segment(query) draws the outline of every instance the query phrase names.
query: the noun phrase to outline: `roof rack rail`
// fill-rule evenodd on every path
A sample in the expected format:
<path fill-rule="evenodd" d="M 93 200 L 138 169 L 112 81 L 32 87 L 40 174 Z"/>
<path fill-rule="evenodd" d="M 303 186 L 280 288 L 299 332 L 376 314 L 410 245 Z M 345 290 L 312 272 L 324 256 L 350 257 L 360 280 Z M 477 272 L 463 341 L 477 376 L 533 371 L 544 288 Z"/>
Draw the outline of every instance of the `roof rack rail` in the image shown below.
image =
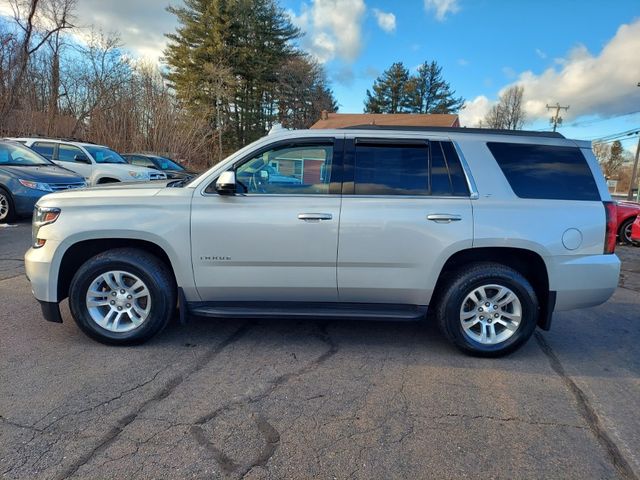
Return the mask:
<path fill-rule="evenodd" d="M 550 138 L 566 138 L 558 132 L 540 131 L 514 130 L 479 128 L 455 127 L 444 127 L 436 126 L 432 127 L 424 126 L 379 125 L 364 124 L 366 125 L 360 125 L 344 127 L 338 129 L 351 130 L 357 129 L 360 130 L 376 130 L 434 132 L 485 134 L 491 134 L 517 136 L 543 137 Z"/>
<path fill-rule="evenodd" d="M 43 139 L 73 142 L 91 144 L 95 144 L 95 142 L 85 140 L 81 138 L 75 137 L 63 137 L 53 136 L 38 134 L 29 134 L 31 135 L 15 136 L 21 138 L 38 138 Z"/>

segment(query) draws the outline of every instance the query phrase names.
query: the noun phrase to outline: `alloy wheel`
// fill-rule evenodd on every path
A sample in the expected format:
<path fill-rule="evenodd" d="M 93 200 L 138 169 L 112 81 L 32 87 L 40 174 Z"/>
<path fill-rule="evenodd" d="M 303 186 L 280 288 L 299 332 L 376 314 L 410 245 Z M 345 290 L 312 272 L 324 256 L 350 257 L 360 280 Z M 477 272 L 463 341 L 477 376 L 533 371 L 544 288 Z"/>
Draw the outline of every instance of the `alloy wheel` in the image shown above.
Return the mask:
<path fill-rule="evenodd" d="M 494 345 L 508 340 L 519 328 L 522 318 L 522 305 L 517 295 L 510 289 L 502 285 L 494 284 L 488 284 L 475 288 L 465 298 L 460 309 L 460 321 L 464 334 L 473 341 L 486 345 Z"/>
<path fill-rule="evenodd" d="M 93 321 L 101 327 L 111 332 L 120 333 L 128 332 L 137 328 L 148 318 L 151 307 L 150 291 L 144 282 L 137 276 L 128 272 L 116 270 L 102 273 L 91 282 L 86 295 L 86 307 Z"/>

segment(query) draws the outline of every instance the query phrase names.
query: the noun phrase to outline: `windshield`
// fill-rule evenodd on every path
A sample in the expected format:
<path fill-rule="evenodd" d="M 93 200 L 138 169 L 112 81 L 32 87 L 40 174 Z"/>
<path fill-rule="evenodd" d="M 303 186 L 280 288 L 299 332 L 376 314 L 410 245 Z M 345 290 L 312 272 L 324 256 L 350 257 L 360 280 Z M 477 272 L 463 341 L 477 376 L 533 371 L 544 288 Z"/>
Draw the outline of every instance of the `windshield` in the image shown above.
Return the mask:
<path fill-rule="evenodd" d="M 126 160 L 116 152 L 106 147 L 98 146 L 84 145 L 84 147 L 91 155 L 95 159 L 96 163 L 103 164 L 109 163 L 118 164 L 127 164 Z"/>
<path fill-rule="evenodd" d="M 185 168 L 168 158 L 156 156 L 152 158 L 154 158 L 159 169 L 164 170 L 181 171 Z"/>
<path fill-rule="evenodd" d="M 0 166 L 52 166 L 54 164 L 32 150 L 21 145 L 8 142 L 0 142 Z"/>

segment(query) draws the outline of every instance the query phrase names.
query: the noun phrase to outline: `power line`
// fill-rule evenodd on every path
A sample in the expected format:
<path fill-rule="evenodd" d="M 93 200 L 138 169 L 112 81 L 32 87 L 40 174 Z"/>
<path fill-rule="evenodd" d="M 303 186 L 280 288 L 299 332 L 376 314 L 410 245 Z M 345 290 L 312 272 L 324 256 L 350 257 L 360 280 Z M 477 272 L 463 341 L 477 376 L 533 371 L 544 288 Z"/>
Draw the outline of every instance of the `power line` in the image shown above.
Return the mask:
<path fill-rule="evenodd" d="M 599 142 L 604 143 L 605 141 L 621 139 L 627 136 L 632 135 L 640 131 L 640 126 L 635 128 L 631 129 L 621 132 L 609 134 L 601 137 L 594 140 L 594 142 Z"/>
<path fill-rule="evenodd" d="M 640 113 L 640 110 L 636 110 L 634 111 L 628 112 L 621 114 L 605 118 L 595 120 L 587 121 L 577 121 L 572 123 L 568 125 L 573 127 L 591 125 L 595 123 L 598 123 L 614 119 L 635 114 Z"/>

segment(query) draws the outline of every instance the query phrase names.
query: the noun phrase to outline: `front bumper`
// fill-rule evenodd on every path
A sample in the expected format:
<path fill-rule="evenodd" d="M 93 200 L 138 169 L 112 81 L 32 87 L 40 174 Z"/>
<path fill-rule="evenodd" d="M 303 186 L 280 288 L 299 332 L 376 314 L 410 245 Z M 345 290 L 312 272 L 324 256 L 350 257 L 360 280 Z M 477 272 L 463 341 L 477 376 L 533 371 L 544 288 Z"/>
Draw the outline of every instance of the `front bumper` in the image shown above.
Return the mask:
<path fill-rule="evenodd" d="M 57 268 L 54 263 L 54 256 L 60 242 L 53 240 L 47 240 L 45 245 L 39 249 L 30 248 L 25 255 L 25 273 L 31 284 L 33 294 L 38 301 L 43 302 L 52 302 L 57 304 L 59 300 L 57 297 Z"/>
<path fill-rule="evenodd" d="M 20 216 L 26 216 L 32 214 L 36 203 L 41 197 L 51 192 L 42 191 L 29 188 L 20 185 L 16 188 L 12 188 L 11 194 L 15 205 L 16 213 Z"/>

